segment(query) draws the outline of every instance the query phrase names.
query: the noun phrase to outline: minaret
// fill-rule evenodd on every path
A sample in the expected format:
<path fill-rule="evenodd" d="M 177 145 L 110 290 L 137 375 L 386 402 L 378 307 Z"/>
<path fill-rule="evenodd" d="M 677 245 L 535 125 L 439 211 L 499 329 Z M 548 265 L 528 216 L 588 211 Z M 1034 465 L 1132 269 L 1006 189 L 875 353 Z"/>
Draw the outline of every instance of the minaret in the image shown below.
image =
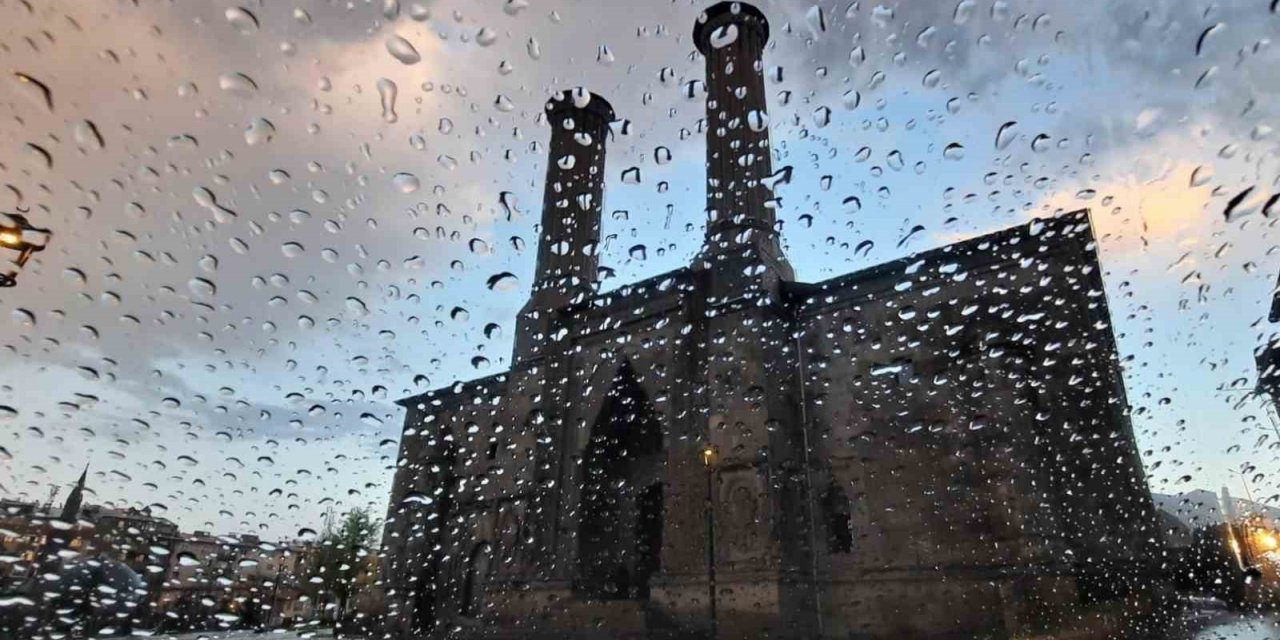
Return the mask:
<path fill-rule="evenodd" d="M 615 112 L 604 97 L 579 89 L 559 93 L 546 104 L 546 115 L 551 131 L 535 277 L 531 298 L 519 314 L 514 359 L 523 360 L 539 354 L 554 311 L 585 298 L 593 292 L 597 281 L 598 251 L 603 203 L 606 141 Z"/>
<path fill-rule="evenodd" d="M 87 477 L 88 464 L 86 464 L 84 469 L 75 486 L 70 493 L 64 503 L 60 518 L 65 522 L 75 522 L 78 518 L 83 500 L 83 493 Z"/>
<path fill-rule="evenodd" d="M 745 273 L 752 279 L 771 275 L 773 279 L 791 280 L 794 274 L 781 249 L 774 211 L 774 198 L 769 180 L 773 172 L 762 56 L 769 37 L 769 23 L 761 11 L 743 2 L 720 2 L 707 9 L 694 24 L 693 42 L 706 61 L 706 85 L 707 228 L 701 262 L 727 276 Z"/>

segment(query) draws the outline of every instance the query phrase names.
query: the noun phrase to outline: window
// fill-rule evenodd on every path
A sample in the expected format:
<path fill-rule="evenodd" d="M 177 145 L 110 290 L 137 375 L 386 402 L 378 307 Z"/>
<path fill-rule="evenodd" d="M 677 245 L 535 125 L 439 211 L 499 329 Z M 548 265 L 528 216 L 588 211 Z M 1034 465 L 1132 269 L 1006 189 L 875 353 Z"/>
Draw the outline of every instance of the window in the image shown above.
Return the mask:
<path fill-rule="evenodd" d="M 830 485 L 823 498 L 823 512 L 826 517 L 826 530 L 828 551 L 833 554 L 847 554 L 852 552 L 854 547 L 854 534 L 850 500 L 845 492 L 838 486 Z"/>

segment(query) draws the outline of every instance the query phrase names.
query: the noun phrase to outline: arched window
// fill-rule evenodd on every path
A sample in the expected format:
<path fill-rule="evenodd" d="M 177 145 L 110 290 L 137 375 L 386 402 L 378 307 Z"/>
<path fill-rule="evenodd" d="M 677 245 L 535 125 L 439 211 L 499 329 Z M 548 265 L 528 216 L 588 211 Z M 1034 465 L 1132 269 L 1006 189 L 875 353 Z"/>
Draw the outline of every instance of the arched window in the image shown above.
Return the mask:
<path fill-rule="evenodd" d="M 826 529 L 828 549 L 831 554 L 845 554 L 853 552 L 853 528 L 851 502 L 848 496 L 839 486 L 832 484 L 827 489 L 823 497 L 823 509 L 826 519 Z"/>

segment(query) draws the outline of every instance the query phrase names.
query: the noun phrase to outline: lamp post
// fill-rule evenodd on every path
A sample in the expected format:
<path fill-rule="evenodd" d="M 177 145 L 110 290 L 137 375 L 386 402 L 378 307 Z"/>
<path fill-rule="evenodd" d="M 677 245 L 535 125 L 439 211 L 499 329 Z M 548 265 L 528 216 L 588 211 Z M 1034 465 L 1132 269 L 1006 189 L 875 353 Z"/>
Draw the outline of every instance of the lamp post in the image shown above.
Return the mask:
<path fill-rule="evenodd" d="M 51 234 L 50 230 L 33 227 L 23 215 L 0 212 L 0 249 L 18 253 L 16 257 L 6 259 L 0 258 L 0 287 L 12 287 L 16 285 L 16 277 L 33 253 L 43 250 Z"/>
<path fill-rule="evenodd" d="M 717 636 L 716 568 L 715 563 L 715 521 L 713 497 L 713 482 L 714 470 L 713 466 L 716 450 L 711 444 L 705 444 L 700 452 L 706 472 L 705 516 L 707 535 L 707 561 L 710 628 L 710 637 L 714 640 Z"/>

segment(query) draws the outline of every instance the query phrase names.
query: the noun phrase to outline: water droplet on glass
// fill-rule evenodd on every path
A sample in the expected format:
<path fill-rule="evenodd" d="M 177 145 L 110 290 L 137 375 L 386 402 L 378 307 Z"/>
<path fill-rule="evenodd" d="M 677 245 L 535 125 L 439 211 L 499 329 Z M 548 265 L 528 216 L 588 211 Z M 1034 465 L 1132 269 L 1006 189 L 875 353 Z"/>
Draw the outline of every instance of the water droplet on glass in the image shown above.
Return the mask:
<path fill-rule="evenodd" d="M 197 277 L 188 281 L 188 288 L 192 294 L 198 297 L 210 298 L 215 296 L 217 290 L 215 285 L 210 281 L 206 279 Z"/>
<path fill-rule="evenodd" d="M 416 176 L 410 173 L 402 172 L 394 175 L 392 179 L 392 183 L 399 192 L 406 194 L 412 193 L 418 191 L 420 187 L 420 181 Z"/>
<path fill-rule="evenodd" d="M 842 104 L 845 109 L 852 110 L 859 106 L 861 98 L 860 93 L 856 90 L 851 89 L 842 94 Z"/>
<path fill-rule="evenodd" d="M 406 65 L 412 65 L 418 63 L 422 58 L 414 46 L 401 36 L 391 36 L 386 41 L 385 45 L 388 52 L 393 58 Z"/>
<path fill-rule="evenodd" d="M 86 149 L 95 150 L 101 150 L 104 146 L 104 141 L 99 130 L 95 124 L 88 120 L 81 120 L 76 123 L 73 133 L 74 138 L 79 146 Z"/>
<path fill-rule="evenodd" d="M 712 47 L 718 49 L 731 45 L 739 38 L 739 32 L 737 26 L 733 23 L 717 27 L 712 32 L 709 39 Z"/>
<path fill-rule="evenodd" d="M 496 42 L 498 35 L 487 27 L 483 27 L 476 33 L 475 40 L 477 44 L 483 47 L 487 47 Z"/>
<path fill-rule="evenodd" d="M 816 126 L 820 128 L 828 126 L 831 120 L 831 109 L 825 106 L 821 106 L 813 111 L 813 120 Z"/>
<path fill-rule="evenodd" d="M 52 94 L 48 86 L 31 76 L 20 72 L 13 72 L 13 78 L 17 85 L 18 91 L 25 96 L 29 100 L 38 104 L 49 112 L 53 111 L 54 106 Z"/>
<path fill-rule="evenodd" d="M 224 91 L 242 97 L 249 97 L 255 94 L 258 90 L 258 86 L 254 80 L 245 74 L 236 72 L 224 74 L 219 77 L 219 87 Z"/>
<path fill-rule="evenodd" d="M 964 147 L 958 143 L 950 143 L 945 148 L 943 152 L 944 158 L 951 160 L 958 160 L 964 158 Z"/>
<path fill-rule="evenodd" d="M 376 83 L 376 87 L 379 95 L 382 112 L 382 119 L 388 123 L 395 123 L 398 118 L 395 110 L 398 91 L 398 87 L 394 82 L 387 78 L 380 78 Z"/>
<path fill-rule="evenodd" d="M 259 27 L 259 23 L 255 15 L 247 9 L 240 7 L 232 7 L 225 10 L 224 15 L 227 22 L 234 28 L 242 34 L 249 35 L 255 33 Z"/>
<path fill-rule="evenodd" d="M 511 291 L 518 287 L 518 278 L 513 274 L 509 272 L 502 272 L 489 277 L 486 283 L 487 287 L 491 290 L 502 291 Z"/>
<path fill-rule="evenodd" d="M 247 144 L 252 146 L 266 143 L 271 141 L 276 131 L 274 125 L 268 120 L 261 118 L 257 118 L 250 122 L 244 133 L 244 137 Z"/>
<path fill-rule="evenodd" d="M 1016 130 L 1017 121 L 1010 121 L 1001 125 L 996 135 L 995 142 L 995 148 L 998 150 L 1003 150 L 1008 147 L 1017 136 Z"/>
<path fill-rule="evenodd" d="M 850 196 L 843 199 L 842 206 L 844 213 L 849 214 L 857 213 L 861 208 L 861 200 L 856 196 Z"/>
<path fill-rule="evenodd" d="M 284 256 L 290 258 L 296 258 L 301 256 L 305 253 L 305 249 L 302 244 L 295 242 L 286 242 L 281 245 L 281 250 Z"/>
<path fill-rule="evenodd" d="M 365 303 L 361 299 L 354 297 L 346 297 L 345 304 L 346 308 L 353 313 L 359 316 L 367 315 L 369 311 Z"/>

